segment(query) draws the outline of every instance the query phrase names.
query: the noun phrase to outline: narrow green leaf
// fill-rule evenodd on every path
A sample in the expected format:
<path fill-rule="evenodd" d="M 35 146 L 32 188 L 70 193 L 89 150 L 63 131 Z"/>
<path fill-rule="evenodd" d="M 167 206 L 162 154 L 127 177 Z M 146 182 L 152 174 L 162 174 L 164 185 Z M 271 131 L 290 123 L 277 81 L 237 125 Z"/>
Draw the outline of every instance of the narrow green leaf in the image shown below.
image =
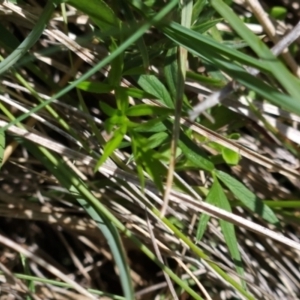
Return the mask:
<path fill-rule="evenodd" d="M 125 114 L 126 110 L 127 110 L 129 105 L 129 101 L 128 96 L 124 90 L 125 89 L 122 89 L 116 88 L 115 91 L 116 100 L 118 109 L 123 113 L 121 114 Z"/>
<path fill-rule="evenodd" d="M 162 9 L 143 24 L 141 25 L 139 29 L 135 32 L 125 41 L 119 46 L 117 50 L 113 52 L 102 60 L 87 72 L 79 78 L 63 89 L 54 95 L 49 99 L 31 109 L 30 111 L 21 115 L 0 129 L 0 132 L 4 132 L 9 127 L 18 123 L 25 119 L 33 113 L 35 113 L 55 100 L 58 99 L 77 86 L 81 82 L 86 80 L 102 68 L 111 62 L 112 60 L 129 47 L 138 39 L 155 23 L 160 21 L 169 13 L 175 8 L 177 4 L 177 0 L 170 0 Z"/>
<path fill-rule="evenodd" d="M 104 102 L 99 102 L 100 109 L 108 116 L 112 117 L 113 116 L 118 114 L 118 110 L 113 108 Z"/>
<path fill-rule="evenodd" d="M 119 87 L 119 89 L 122 89 L 124 93 L 128 96 L 135 98 L 141 99 L 146 98 L 150 98 L 154 96 L 142 90 L 137 88 L 131 88 Z"/>
<path fill-rule="evenodd" d="M 104 1 L 100 0 L 91 0 L 87 1 L 75 0 L 66 0 L 65 2 L 83 12 L 89 16 L 92 17 L 93 21 L 98 25 L 100 29 L 110 29 L 113 27 L 118 27 L 120 22 L 118 18 L 115 15 L 113 11 Z"/>
<path fill-rule="evenodd" d="M 207 0 L 196 0 L 194 5 L 193 8 L 192 19 L 192 23 L 194 23 L 197 18 L 198 18 L 204 7 L 207 3 Z"/>
<path fill-rule="evenodd" d="M 163 116 L 165 117 L 154 118 L 150 120 L 143 123 L 138 124 L 134 129 L 135 132 L 159 132 L 167 130 L 166 126 L 161 122 L 167 117 Z"/>
<path fill-rule="evenodd" d="M 262 200 L 253 193 L 242 183 L 226 173 L 216 170 L 216 175 L 227 187 L 235 196 L 238 199 L 249 209 L 257 214 L 270 223 L 278 225 L 279 221 L 274 213 L 268 206 L 264 204 Z"/>
<path fill-rule="evenodd" d="M 214 170 L 214 166 L 212 162 L 205 158 L 204 154 L 196 144 L 191 140 L 182 132 L 181 131 L 180 138 L 178 144 L 182 151 L 190 161 L 194 164 L 195 168 L 199 168 L 208 171 L 212 171 Z"/>
<path fill-rule="evenodd" d="M 40 15 L 38 20 L 32 31 L 30 33 L 20 45 L 7 57 L 0 63 L 0 75 L 2 74 L 16 63 L 36 42 L 42 34 L 44 29 L 52 15 L 53 12 L 55 8 L 55 4 L 50 0 L 47 3 L 43 10 L 42 14 Z"/>
<path fill-rule="evenodd" d="M 208 20 L 208 21 L 197 24 L 196 24 L 191 28 L 195 31 L 199 33 L 204 33 L 214 26 L 224 20 L 222 19 L 216 19 L 212 20 Z"/>
<path fill-rule="evenodd" d="M 163 192 L 164 188 L 163 187 L 163 181 L 165 177 L 167 172 L 160 161 L 160 160 L 156 159 L 155 156 L 156 152 L 150 149 L 143 149 L 142 152 L 142 160 L 144 165 L 147 172 L 151 177 L 157 188 L 160 192 Z"/>
<path fill-rule="evenodd" d="M 141 75 L 138 80 L 138 84 L 142 87 L 144 91 L 154 96 L 167 106 L 167 107 L 174 108 L 174 104 L 170 95 L 165 87 L 159 80 L 156 76 L 152 75 Z"/>
<path fill-rule="evenodd" d="M 208 75 L 203 75 L 199 74 L 189 71 L 188 70 L 186 74 L 188 79 L 191 79 L 197 81 L 201 83 L 204 83 L 209 86 L 210 85 L 214 87 L 222 87 L 227 83 L 219 79 L 208 77 L 206 76 Z"/>
<path fill-rule="evenodd" d="M 164 33 L 173 41 L 177 44 L 181 45 L 187 49 L 191 52 L 207 60 L 209 58 L 216 54 L 221 55 L 226 57 L 232 61 L 236 61 L 242 64 L 248 65 L 256 68 L 262 71 L 268 72 L 270 70 L 257 59 L 251 57 L 235 49 L 233 49 L 217 42 L 209 37 L 184 27 L 177 23 L 173 22 L 167 26 L 163 28 Z M 205 51 L 204 55 L 202 55 L 202 51 Z"/>
<path fill-rule="evenodd" d="M 199 241 L 201 240 L 206 230 L 208 222 L 209 222 L 210 216 L 206 214 L 202 213 L 197 228 L 196 236 L 196 240 Z M 207 203 L 211 203 L 207 200 L 206 201 Z"/>
<path fill-rule="evenodd" d="M 110 68 L 111 66 L 108 76 L 108 80 L 109 84 L 115 87 L 117 87 L 121 84 L 120 83 L 122 76 L 123 67 L 124 61 L 124 54 L 122 53 L 119 55 L 111 61 Z M 118 46 L 114 40 L 115 39 L 111 39 L 111 44 L 109 49 L 111 53 L 116 50 L 117 50 Z"/>
<path fill-rule="evenodd" d="M 300 106 L 298 102 L 290 96 L 282 93 L 275 88 L 267 84 L 261 80 L 251 75 L 247 72 L 241 67 L 232 63 L 232 62 L 224 60 L 219 54 L 215 54 L 211 58 L 212 62 L 216 64 L 219 68 L 223 70 L 233 78 L 235 78 L 239 83 L 252 90 L 271 102 L 282 108 L 294 113 L 300 114 Z"/>
<path fill-rule="evenodd" d="M 138 164 L 143 165 L 145 169 L 157 187 L 160 191 L 163 191 L 163 179 L 166 173 L 166 170 L 162 164 L 159 160 L 155 158 L 157 153 L 153 150 L 149 148 L 148 139 L 147 139 L 140 135 L 134 132 L 131 132 L 135 140 L 135 159 Z"/>
<path fill-rule="evenodd" d="M 137 135 L 133 132 L 131 132 L 131 135 L 132 143 L 131 143 L 133 155 L 136 162 L 137 170 L 137 174 L 139 178 L 142 191 L 145 187 L 145 177 L 141 161 L 141 157 L 140 153 L 138 149 L 139 149 L 138 135 Z"/>
<path fill-rule="evenodd" d="M 0 169 L 1 169 L 3 161 L 3 159 L 5 148 L 5 134 L 4 132 L 0 132 Z"/>
<path fill-rule="evenodd" d="M 234 225 L 229 222 L 220 219 L 220 223 L 221 227 L 224 237 L 232 258 L 236 267 L 236 269 L 239 275 L 244 276 L 244 271 L 239 250 L 235 232 Z M 214 197 L 216 202 L 216 206 L 225 210 L 231 212 L 231 207 L 225 194 L 223 190 L 216 177 L 215 176 L 213 185 L 211 189 L 212 197 Z M 246 286 L 245 281 L 242 279 L 242 283 L 245 289 Z"/>
<path fill-rule="evenodd" d="M 167 139 L 169 135 L 165 132 L 158 132 L 149 137 L 148 141 L 148 145 L 149 149 L 153 149 L 157 147 L 167 140 Z"/>
<path fill-rule="evenodd" d="M 204 234 L 208 224 L 210 217 L 208 214 L 202 213 L 198 224 L 196 236 L 196 240 L 199 241 L 201 240 Z M 214 187 L 215 181 L 210 189 L 205 201 L 206 202 L 210 204 L 216 205 L 217 201 L 217 199 L 215 195 L 215 189 Z"/>
<path fill-rule="evenodd" d="M 113 87 L 111 85 L 99 82 L 97 82 L 83 81 L 77 85 L 77 88 L 87 92 L 98 93 L 108 93 L 113 90 Z"/>
<path fill-rule="evenodd" d="M 99 169 L 99 168 L 120 144 L 123 139 L 123 138 L 126 133 L 127 128 L 127 124 L 126 123 L 121 127 L 115 131 L 113 136 L 107 143 L 104 147 L 102 156 L 101 157 L 96 164 L 95 168 L 94 169 L 95 171 Z"/>
<path fill-rule="evenodd" d="M 155 115 L 172 115 L 174 112 L 174 110 L 163 107 L 147 105 L 148 104 L 143 104 L 139 105 L 136 105 L 131 107 L 126 111 L 126 115 L 131 117 L 144 116 L 157 114 Z"/>
<path fill-rule="evenodd" d="M 170 92 L 173 98 L 175 99 L 177 94 L 178 80 L 178 74 L 177 53 L 177 47 L 173 47 L 168 50 L 168 51 L 166 55 L 164 70 L 164 72 L 167 84 Z"/>
<path fill-rule="evenodd" d="M 294 99 L 294 101 L 299 103 L 300 85 L 300 81 L 294 76 L 291 73 L 285 66 L 271 51 L 264 42 L 259 39 L 252 31 L 248 29 L 241 19 L 232 11 L 233 10 L 221 0 L 211 0 L 212 5 L 220 15 L 224 17 L 234 29 L 248 44 L 257 55 L 262 59 L 263 63 L 269 70 L 272 74 L 278 81 Z"/>
<path fill-rule="evenodd" d="M 32 143 L 25 142 L 26 146 L 32 153 L 35 156 L 41 161 L 60 182 L 76 199 L 79 203 L 87 212 L 94 221 L 103 234 L 107 241 L 117 266 L 120 273 L 120 279 L 125 297 L 128 299 L 134 299 L 134 294 L 130 275 L 129 268 L 120 236 L 115 224 L 112 220 L 113 217 L 107 209 L 103 206 L 99 200 L 95 198 L 83 181 L 68 167 L 62 159 L 51 153 L 46 149 L 32 144 Z"/>

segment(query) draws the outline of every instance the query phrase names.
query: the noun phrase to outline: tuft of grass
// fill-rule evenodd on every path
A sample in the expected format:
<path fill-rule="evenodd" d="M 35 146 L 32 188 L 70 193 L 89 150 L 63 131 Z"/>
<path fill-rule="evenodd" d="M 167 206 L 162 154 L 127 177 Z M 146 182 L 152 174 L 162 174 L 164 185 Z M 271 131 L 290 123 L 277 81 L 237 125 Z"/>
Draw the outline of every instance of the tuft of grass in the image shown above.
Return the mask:
<path fill-rule="evenodd" d="M 49 0 L 42 8 L 37 1 L 5 2 L 0 4 L 4 16 L 0 22 L 0 48 L 1 52 L 0 73 L 0 147 L 1 169 L 0 216 L 4 226 L 0 234 L 3 262 L 9 256 L 16 268 L 0 267 L 5 280 L 12 279 L 22 287 L 22 291 L 11 284 L 8 290 L 26 299 L 49 298 L 48 290 L 55 296 L 67 295 L 89 300 L 104 296 L 111 299 L 175 298 L 212 299 L 227 294 L 226 298 L 263 299 L 291 298 L 299 295 L 297 267 L 299 246 L 299 156 L 300 84 L 287 65 L 268 48 L 272 37 L 257 35 L 250 30 L 262 20 L 255 20 L 256 11 L 249 11 L 243 16 L 243 9 L 231 1 L 214 0 L 158 1 Z M 300 49 L 296 39 L 300 34 L 295 25 L 293 39 L 288 41 L 283 48 Z M 204 102 L 200 111 L 193 108 L 200 100 Z M 291 26 L 284 18 L 286 13 L 279 15 L 286 27 Z"/>

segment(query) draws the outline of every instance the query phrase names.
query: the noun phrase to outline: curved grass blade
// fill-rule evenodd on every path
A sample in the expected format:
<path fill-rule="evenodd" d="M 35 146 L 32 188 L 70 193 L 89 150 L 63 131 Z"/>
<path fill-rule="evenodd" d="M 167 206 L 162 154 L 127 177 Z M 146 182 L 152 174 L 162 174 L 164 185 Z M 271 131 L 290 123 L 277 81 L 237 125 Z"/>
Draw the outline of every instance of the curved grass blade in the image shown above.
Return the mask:
<path fill-rule="evenodd" d="M 99 201 L 91 193 L 86 185 L 75 175 L 73 171 L 66 166 L 63 160 L 52 154 L 45 148 L 35 146 L 30 143 L 26 142 L 26 147 L 52 172 L 65 188 L 66 188 L 72 193 L 79 203 L 87 212 L 95 222 L 107 240 L 120 273 L 120 278 L 124 294 L 126 299 L 134 299 L 134 294 L 128 265 L 119 234 L 115 226 L 107 216 L 95 208 L 94 204 Z"/>
<path fill-rule="evenodd" d="M 46 284 L 55 286 L 63 288 L 71 288 L 73 287 L 69 284 L 61 281 L 49 279 L 48 278 L 33 276 L 33 275 L 17 273 L 12 273 L 13 276 L 19 279 L 31 281 L 33 282 Z M 91 293 L 99 296 L 106 297 L 113 300 L 127 300 L 127 299 L 121 296 L 116 295 L 104 292 L 94 289 L 87 289 L 87 291 Z M 0 271 L 0 275 L 4 275 L 4 271 Z"/>
<path fill-rule="evenodd" d="M 300 82 L 271 51 L 252 31 L 248 29 L 238 16 L 234 13 L 224 1 L 220 0 L 212 0 L 211 3 L 212 5 L 220 15 L 226 19 L 233 28 L 248 44 L 252 49 L 261 59 L 263 63 L 278 81 L 295 100 L 298 99 L 300 92 Z"/>
<path fill-rule="evenodd" d="M 0 75 L 2 74 L 15 64 L 36 42 L 42 34 L 45 27 L 51 16 L 54 11 L 55 5 L 54 1 L 49 0 L 46 5 L 36 24 L 31 32 L 24 41 L 20 44 L 18 48 L 16 49 L 7 57 L 0 63 Z"/>
<path fill-rule="evenodd" d="M 181 45 L 186 48 L 190 51 L 198 54 L 200 57 L 203 50 L 209 55 L 204 55 L 202 56 L 208 58 L 216 54 L 223 55 L 229 59 L 240 63 L 244 65 L 248 65 L 256 68 L 260 70 L 265 72 L 269 72 L 268 68 L 258 60 L 247 55 L 235 49 L 226 46 L 217 42 L 209 37 L 184 27 L 177 23 L 173 22 L 166 26 L 162 29 L 166 36 L 168 37 L 177 44 Z"/>

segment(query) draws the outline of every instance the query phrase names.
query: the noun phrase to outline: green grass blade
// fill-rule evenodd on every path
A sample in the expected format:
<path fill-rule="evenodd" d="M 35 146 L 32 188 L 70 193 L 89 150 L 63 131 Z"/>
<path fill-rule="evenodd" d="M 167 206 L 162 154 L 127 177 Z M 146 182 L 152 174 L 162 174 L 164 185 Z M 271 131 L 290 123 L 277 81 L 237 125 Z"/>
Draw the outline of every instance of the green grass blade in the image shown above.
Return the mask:
<path fill-rule="evenodd" d="M 163 222 L 173 231 L 175 235 L 179 238 L 200 258 L 207 260 L 207 263 L 226 281 L 231 285 L 240 293 L 247 299 L 252 300 L 256 299 L 249 293 L 239 284 L 230 276 L 219 267 L 211 261 L 207 255 L 198 247 L 182 232 L 171 223 L 167 218 L 163 218 Z M 160 213 L 157 209 L 153 209 L 154 213 L 159 217 Z"/>
<path fill-rule="evenodd" d="M 220 223 L 223 234 L 227 245 L 234 263 L 237 271 L 239 275 L 244 276 L 244 269 L 242 265 L 241 255 L 238 248 L 238 244 L 235 232 L 234 225 L 229 222 L 220 219 Z M 216 204 L 219 207 L 227 211 L 232 212 L 231 207 L 225 194 L 223 190 L 216 177 L 214 177 L 214 182 L 212 186 L 210 191 L 211 197 L 215 198 Z M 244 280 L 241 280 L 243 287 L 246 288 L 246 284 Z"/>
<path fill-rule="evenodd" d="M 192 23 L 194 23 L 199 16 L 206 4 L 206 0 L 196 0 L 193 6 Z"/>
<path fill-rule="evenodd" d="M 164 73 L 166 80 L 167 85 L 169 89 L 171 95 L 173 99 L 175 99 L 177 94 L 178 80 L 178 74 L 177 53 L 177 47 L 173 47 L 168 50 L 168 51 L 166 55 L 164 69 Z"/>
<path fill-rule="evenodd" d="M 185 281 L 181 279 L 167 267 L 159 261 L 153 253 L 142 243 L 115 217 L 102 205 L 100 201 L 93 196 L 81 181 L 77 179 L 76 175 L 71 177 L 72 171 L 68 169 L 67 173 L 63 173 L 65 168 L 59 170 L 61 171 L 54 174 L 60 180 L 69 187 L 74 186 L 78 191 L 76 194 L 77 198 L 82 196 L 88 203 L 88 205 L 94 207 L 98 215 L 105 221 L 108 219 L 110 223 L 114 224 L 120 230 L 124 233 L 124 235 L 131 239 L 137 246 L 140 249 L 153 261 L 173 279 L 177 284 L 191 295 L 194 299 L 203 300 L 193 289 L 191 289 Z M 42 151 L 42 155 L 38 158 L 49 167 L 52 173 L 60 165 L 59 160 L 55 158 L 48 161 L 49 158 L 53 157 L 48 150 L 39 147 L 39 151 L 43 150 Z M 128 297 L 125 299 L 134 299 L 134 297 Z M 28 147 L 32 146 L 32 144 L 28 143 Z M 36 150 L 34 150 L 34 154 L 36 154 Z"/>
<path fill-rule="evenodd" d="M 4 132 L 0 132 L 0 169 L 1 169 L 3 161 L 3 159 L 5 148 L 5 134 Z"/>
<path fill-rule="evenodd" d="M 196 54 L 207 59 L 211 57 L 216 54 L 224 56 L 233 61 L 238 62 L 242 64 L 251 66 L 265 72 L 270 71 L 267 67 L 258 60 L 247 55 L 235 49 L 226 46 L 217 42 L 209 37 L 184 27 L 177 23 L 173 22 L 166 26 L 162 29 L 166 36 L 168 37 L 177 44 L 181 45 L 191 52 Z M 205 51 L 207 55 L 202 55 L 202 51 Z"/>
<path fill-rule="evenodd" d="M 112 138 L 108 141 L 104 147 L 103 152 L 103 154 L 96 164 L 94 169 L 96 172 L 99 168 L 113 152 L 120 144 L 122 142 L 123 138 L 126 133 L 127 128 L 127 124 L 125 122 L 125 124 L 115 131 Z"/>
<path fill-rule="evenodd" d="M 269 101 L 282 108 L 294 113 L 300 114 L 300 105 L 291 97 L 278 91 L 278 89 L 271 86 L 267 84 L 263 81 L 253 76 L 243 69 L 242 67 L 222 58 L 219 54 L 216 54 L 210 58 L 213 64 L 217 65 L 221 69 L 224 71 L 241 84 L 250 89 L 254 91 Z M 209 55 L 209 53 L 206 53 L 203 49 L 202 53 Z"/>
<path fill-rule="evenodd" d="M 201 240 L 204 234 L 208 224 L 210 217 L 208 214 L 202 213 L 200 217 L 197 229 L 196 236 L 196 240 L 199 241 Z M 209 191 L 205 200 L 207 203 L 216 205 L 217 200 L 215 196 L 214 198 L 214 191 L 212 187 Z"/>
<path fill-rule="evenodd" d="M 75 0 L 67 0 L 64 2 L 72 6 L 85 13 L 92 18 L 95 23 L 99 26 L 99 28 L 108 30 L 112 28 L 113 27 L 118 27 L 120 22 L 118 18 L 116 16 L 113 11 L 104 1 L 100 0 L 91 0 L 87 1 Z"/>
<path fill-rule="evenodd" d="M 47 23 L 51 17 L 55 7 L 54 1 L 50 0 L 49 0 L 44 8 L 42 13 L 39 18 L 36 24 L 31 32 L 21 44 L 7 57 L 0 63 L 0 75 L 2 74 L 15 64 L 37 41 L 42 34 Z"/>
<path fill-rule="evenodd" d="M 119 234 L 115 226 L 107 216 L 95 208 L 95 203 L 99 202 L 89 191 L 88 187 L 75 175 L 73 171 L 66 166 L 63 160 L 51 154 L 48 150 L 41 147 L 37 147 L 31 143 L 25 142 L 27 147 L 32 153 L 35 156 L 54 174 L 64 187 L 68 189 L 96 223 L 99 228 L 107 240 L 120 273 L 120 278 L 124 294 L 127 300 L 134 299 L 134 294 L 131 279 L 127 262 Z"/>
<path fill-rule="evenodd" d="M 120 84 L 122 78 L 122 74 L 124 61 L 124 54 L 122 53 L 118 56 L 111 62 L 110 67 L 111 67 L 109 72 L 107 80 L 108 80 L 109 84 L 113 86 L 114 87 L 118 87 Z M 112 39 L 111 38 L 110 52 L 117 50 L 118 46 L 114 40 Z"/>
<path fill-rule="evenodd" d="M 250 191 L 245 185 L 234 178 L 228 174 L 217 170 L 216 173 L 217 176 L 235 196 L 238 199 L 249 209 L 257 214 L 267 221 L 273 224 L 279 224 L 279 221 L 274 213 L 268 206 L 263 203 L 263 201 Z"/>
<path fill-rule="evenodd" d="M 237 15 L 221 0 L 212 0 L 211 3 L 218 13 L 225 18 L 237 33 L 243 38 L 262 61 L 263 63 L 278 81 L 295 100 L 299 98 L 300 92 L 300 81 L 294 77 L 288 69 L 284 65 L 271 51 L 253 32 L 249 30 Z M 299 99 L 297 104 L 300 105 Z"/>
<path fill-rule="evenodd" d="M 69 284 L 64 282 L 53 280 L 47 278 L 34 276 L 33 275 L 17 273 L 12 273 L 13 276 L 19 279 L 31 281 L 33 282 L 46 284 L 55 286 L 63 288 L 72 288 Z M 94 294 L 99 296 L 106 297 L 113 300 L 127 300 L 126 298 L 112 294 L 93 289 L 86 289 L 92 294 Z M 4 275 L 4 272 L 0 271 L 0 275 Z"/>
<path fill-rule="evenodd" d="M 178 144 L 182 151 L 186 156 L 194 165 L 195 167 L 208 171 L 213 171 L 214 169 L 214 164 L 209 160 L 208 160 L 197 145 L 182 132 L 181 131 L 180 138 Z"/>

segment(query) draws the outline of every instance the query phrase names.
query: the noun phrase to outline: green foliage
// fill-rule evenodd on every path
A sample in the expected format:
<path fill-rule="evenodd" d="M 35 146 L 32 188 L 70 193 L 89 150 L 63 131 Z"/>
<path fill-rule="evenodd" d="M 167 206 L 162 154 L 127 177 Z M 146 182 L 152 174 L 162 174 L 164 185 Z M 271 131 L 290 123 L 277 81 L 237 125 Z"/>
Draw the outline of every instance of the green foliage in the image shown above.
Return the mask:
<path fill-rule="evenodd" d="M 221 171 L 216 171 L 217 176 L 227 187 L 235 196 L 238 199 L 248 208 L 263 218 L 267 221 L 273 224 L 279 224 L 279 220 L 271 209 L 266 205 L 262 201 L 262 200 L 249 190 L 245 185 L 228 174 Z"/>
<path fill-rule="evenodd" d="M 299 79 L 296 79 L 281 61 L 275 57 L 270 50 L 255 34 L 251 32 L 232 10 L 221 0 L 212 0 L 211 2 L 213 7 L 225 18 L 226 18 L 231 25 L 236 31 L 248 44 L 257 55 L 257 56 L 263 60 L 265 66 L 269 71 L 278 81 L 293 98 L 294 96 L 294 100 L 290 99 L 290 100 L 287 99 L 281 103 L 280 102 L 281 106 L 291 111 L 296 112 L 300 115 L 300 108 L 299 101 L 295 101 L 300 93 L 300 83 Z"/>
<path fill-rule="evenodd" d="M 122 246 L 121 233 L 132 242 L 167 274 L 181 289 L 177 296 L 184 290 L 195 299 L 202 299 L 194 285 L 194 281 L 183 281 L 137 237 L 142 231 L 134 231 L 141 216 L 141 210 L 136 217 L 137 207 L 146 210 L 161 246 L 161 233 L 177 238 L 180 244 L 165 246 L 170 248 L 164 253 L 167 257 L 169 249 L 179 251 L 182 243 L 195 260 L 205 261 L 215 273 L 238 294 L 248 299 L 255 299 L 246 289 L 244 278 L 245 272 L 239 248 L 239 233 L 230 221 L 218 220 L 228 252 L 241 279 L 237 281 L 221 268 L 213 255 L 197 246 L 195 240 L 210 243 L 210 238 L 205 235 L 210 216 L 204 213 L 200 215 L 196 235 L 186 225 L 187 217 L 198 214 L 186 208 L 184 201 L 170 206 L 170 211 L 163 219 L 157 207 L 170 188 L 170 200 L 182 196 L 196 197 L 206 195 L 205 202 L 231 213 L 234 206 L 246 207 L 248 216 L 254 220 L 258 217 L 279 228 L 279 216 L 292 219 L 299 224 L 299 218 L 292 216 L 285 208 L 299 208 L 299 201 L 264 201 L 242 183 L 242 178 L 238 180 L 231 176 L 230 167 L 240 165 L 240 153 L 222 145 L 219 137 L 210 133 L 225 129 L 226 133 L 221 135 L 233 141 L 238 140 L 247 128 L 245 119 L 222 104 L 207 111 L 215 120 L 214 124 L 201 115 L 194 124 L 185 118 L 187 110 L 202 96 L 210 93 L 208 88 L 219 89 L 231 78 L 247 89 L 259 101 L 267 100 L 279 107 L 300 115 L 299 95 L 300 91 L 300 81 L 294 77 L 281 60 L 276 58 L 259 38 L 249 31 L 241 19 L 229 6 L 233 1 L 212 0 L 180 1 L 139 1 L 66 0 L 62 1 L 48 1 L 38 21 L 29 35 L 20 45 L 17 38 L 1 23 L 0 45 L 8 56 L 0 63 L 0 74 L 10 70 L 9 80 L 15 80 L 26 88 L 33 100 L 38 100 L 40 104 L 26 102 L 26 106 L 32 105 L 30 111 L 15 118 L 8 109 L 1 105 L 3 115 L 12 122 L 0 129 L 0 158 L 3 160 L 6 130 L 13 125 L 22 126 L 21 121 L 45 107 L 51 115 L 51 122 L 59 124 L 59 130 L 79 144 L 70 146 L 72 155 L 91 155 L 94 172 L 110 170 L 110 176 L 100 182 L 83 181 L 58 155 L 54 155 L 45 148 L 26 142 L 22 146 L 31 152 L 68 193 L 67 200 L 74 204 L 76 200 L 100 229 L 108 242 L 119 273 L 125 299 L 135 299 L 126 254 Z M 109 53 L 93 66 L 80 69 L 82 75 L 60 90 L 53 78 L 48 78 L 35 62 L 20 60 L 37 42 L 59 2 L 67 4 L 87 15 L 95 26 L 89 25 L 99 46 L 104 47 Z M 53 101 L 59 102 L 63 96 L 63 105 L 70 103 L 81 114 L 74 129 L 67 121 L 75 121 L 52 105 Z M 115 215 L 116 206 L 121 206 L 133 215 L 132 224 L 123 224 Z M 36 76 L 51 92 L 51 97 L 45 101 L 37 93 L 39 84 L 32 84 Z M 229 34 L 218 30 L 216 25 L 223 20 L 231 25 L 235 32 Z M 283 19 L 287 9 L 274 7 L 270 13 L 275 19 Z M 249 74 L 247 67 L 253 67 L 261 71 L 262 79 Z M 173 182 L 166 180 L 168 171 L 173 169 L 169 162 L 175 161 Z M 104 205 L 105 197 L 101 195 L 96 199 L 100 189 L 107 191 L 110 198 Z M 15 67 L 24 68 L 22 74 L 33 76 L 25 80 L 16 72 Z M 82 46 L 93 52 L 89 39 Z M 101 113 L 90 114 L 94 107 L 99 107 Z M 49 198 L 61 198 L 49 191 Z M 201 126 L 203 137 L 194 129 Z M 105 164 L 110 158 L 116 165 Z M 110 136 L 104 139 L 103 131 Z M 181 212 L 172 216 L 175 209 Z M 72 55 L 69 62 L 73 69 Z M 200 203 L 193 201 L 194 208 Z M 255 53 L 256 57 L 252 56 L 250 49 Z M 188 80 L 192 85 L 185 85 Z"/>
<path fill-rule="evenodd" d="M 238 247 L 234 226 L 230 223 L 224 220 L 220 220 L 221 227 L 224 237 L 232 258 L 235 264 L 238 273 L 242 276 L 244 275 L 244 270 L 242 266 L 241 258 Z M 207 196 L 206 200 L 207 202 L 223 209 L 227 211 L 231 212 L 231 207 L 225 194 L 223 190 L 216 177 L 214 177 L 214 182 Z M 205 214 L 202 214 L 199 221 L 196 238 L 199 240 L 201 239 L 205 231 L 207 224 L 209 220 L 209 216 Z M 246 282 L 243 282 L 244 287 Z"/>
<path fill-rule="evenodd" d="M 212 171 L 214 170 L 214 166 L 212 162 L 208 159 L 205 156 L 205 155 L 197 145 L 189 138 L 183 133 L 181 133 L 180 136 L 179 143 L 178 141 L 179 146 L 184 154 L 192 163 L 195 168 L 197 168 L 208 171 Z"/>
<path fill-rule="evenodd" d="M 39 18 L 38 21 L 33 29 L 23 42 L 6 58 L 0 63 L 0 75 L 2 74 L 6 71 L 11 67 L 26 54 L 26 53 L 37 41 L 42 34 L 44 29 L 52 14 L 54 10 L 55 6 L 55 4 L 50 0 L 47 3 L 47 4 Z"/>
<path fill-rule="evenodd" d="M 142 75 L 138 78 L 137 82 L 142 89 L 146 92 L 150 94 L 151 94 L 158 99 L 169 108 L 173 108 L 174 104 L 172 99 L 169 93 L 166 88 L 155 75 Z"/>
<path fill-rule="evenodd" d="M 106 160 L 118 147 L 121 143 L 125 134 L 126 134 L 127 125 L 126 123 L 122 123 L 124 124 L 118 128 L 118 129 L 114 131 L 113 136 L 106 144 L 103 149 L 103 154 L 99 160 L 98 161 L 95 167 L 95 171 L 97 171 L 99 168 Z"/>
<path fill-rule="evenodd" d="M 112 10 L 107 3 L 101 0 L 91 0 L 87 2 L 79 0 L 65 0 L 64 2 L 74 7 L 88 15 L 98 26 L 101 30 L 109 30 L 114 27 L 118 27 L 120 24 L 120 22 Z"/>
<path fill-rule="evenodd" d="M 240 159 L 240 154 L 237 152 L 225 147 L 222 147 L 221 153 L 224 160 L 228 165 L 232 165 L 233 166 L 238 164 Z M 229 139 L 239 139 L 240 135 L 235 133 L 234 133 L 229 136 Z"/>
<path fill-rule="evenodd" d="M 5 148 L 5 134 L 4 132 L 0 132 L 0 169 L 2 166 L 3 159 Z"/>
<path fill-rule="evenodd" d="M 171 109 L 170 109 L 163 107 L 155 106 L 144 104 L 139 104 L 141 105 L 136 105 L 131 107 L 126 111 L 126 115 L 132 117 L 142 116 L 153 115 L 158 115 L 163 116 L 161 115 L 171 116 L 174 111 Z"/>
<path fill-rule="evenodd" d="M 274 18 L 278 20 L 284 20 L 286 18 L 287 12 L 287 8 L 280 6 L 273 6 L 270 11 L 269 14 Z"/>
<path fill-rule="evenodd" d="M 168 50 L 168 51 L 166 55 L 164 67 L 164 73 L 168 87 L 168 88 L 173 99 L 175 99 L 177 93 L 178 83 L 178 74 L 177 53 L 177 47 L 173 47 Z"/>

